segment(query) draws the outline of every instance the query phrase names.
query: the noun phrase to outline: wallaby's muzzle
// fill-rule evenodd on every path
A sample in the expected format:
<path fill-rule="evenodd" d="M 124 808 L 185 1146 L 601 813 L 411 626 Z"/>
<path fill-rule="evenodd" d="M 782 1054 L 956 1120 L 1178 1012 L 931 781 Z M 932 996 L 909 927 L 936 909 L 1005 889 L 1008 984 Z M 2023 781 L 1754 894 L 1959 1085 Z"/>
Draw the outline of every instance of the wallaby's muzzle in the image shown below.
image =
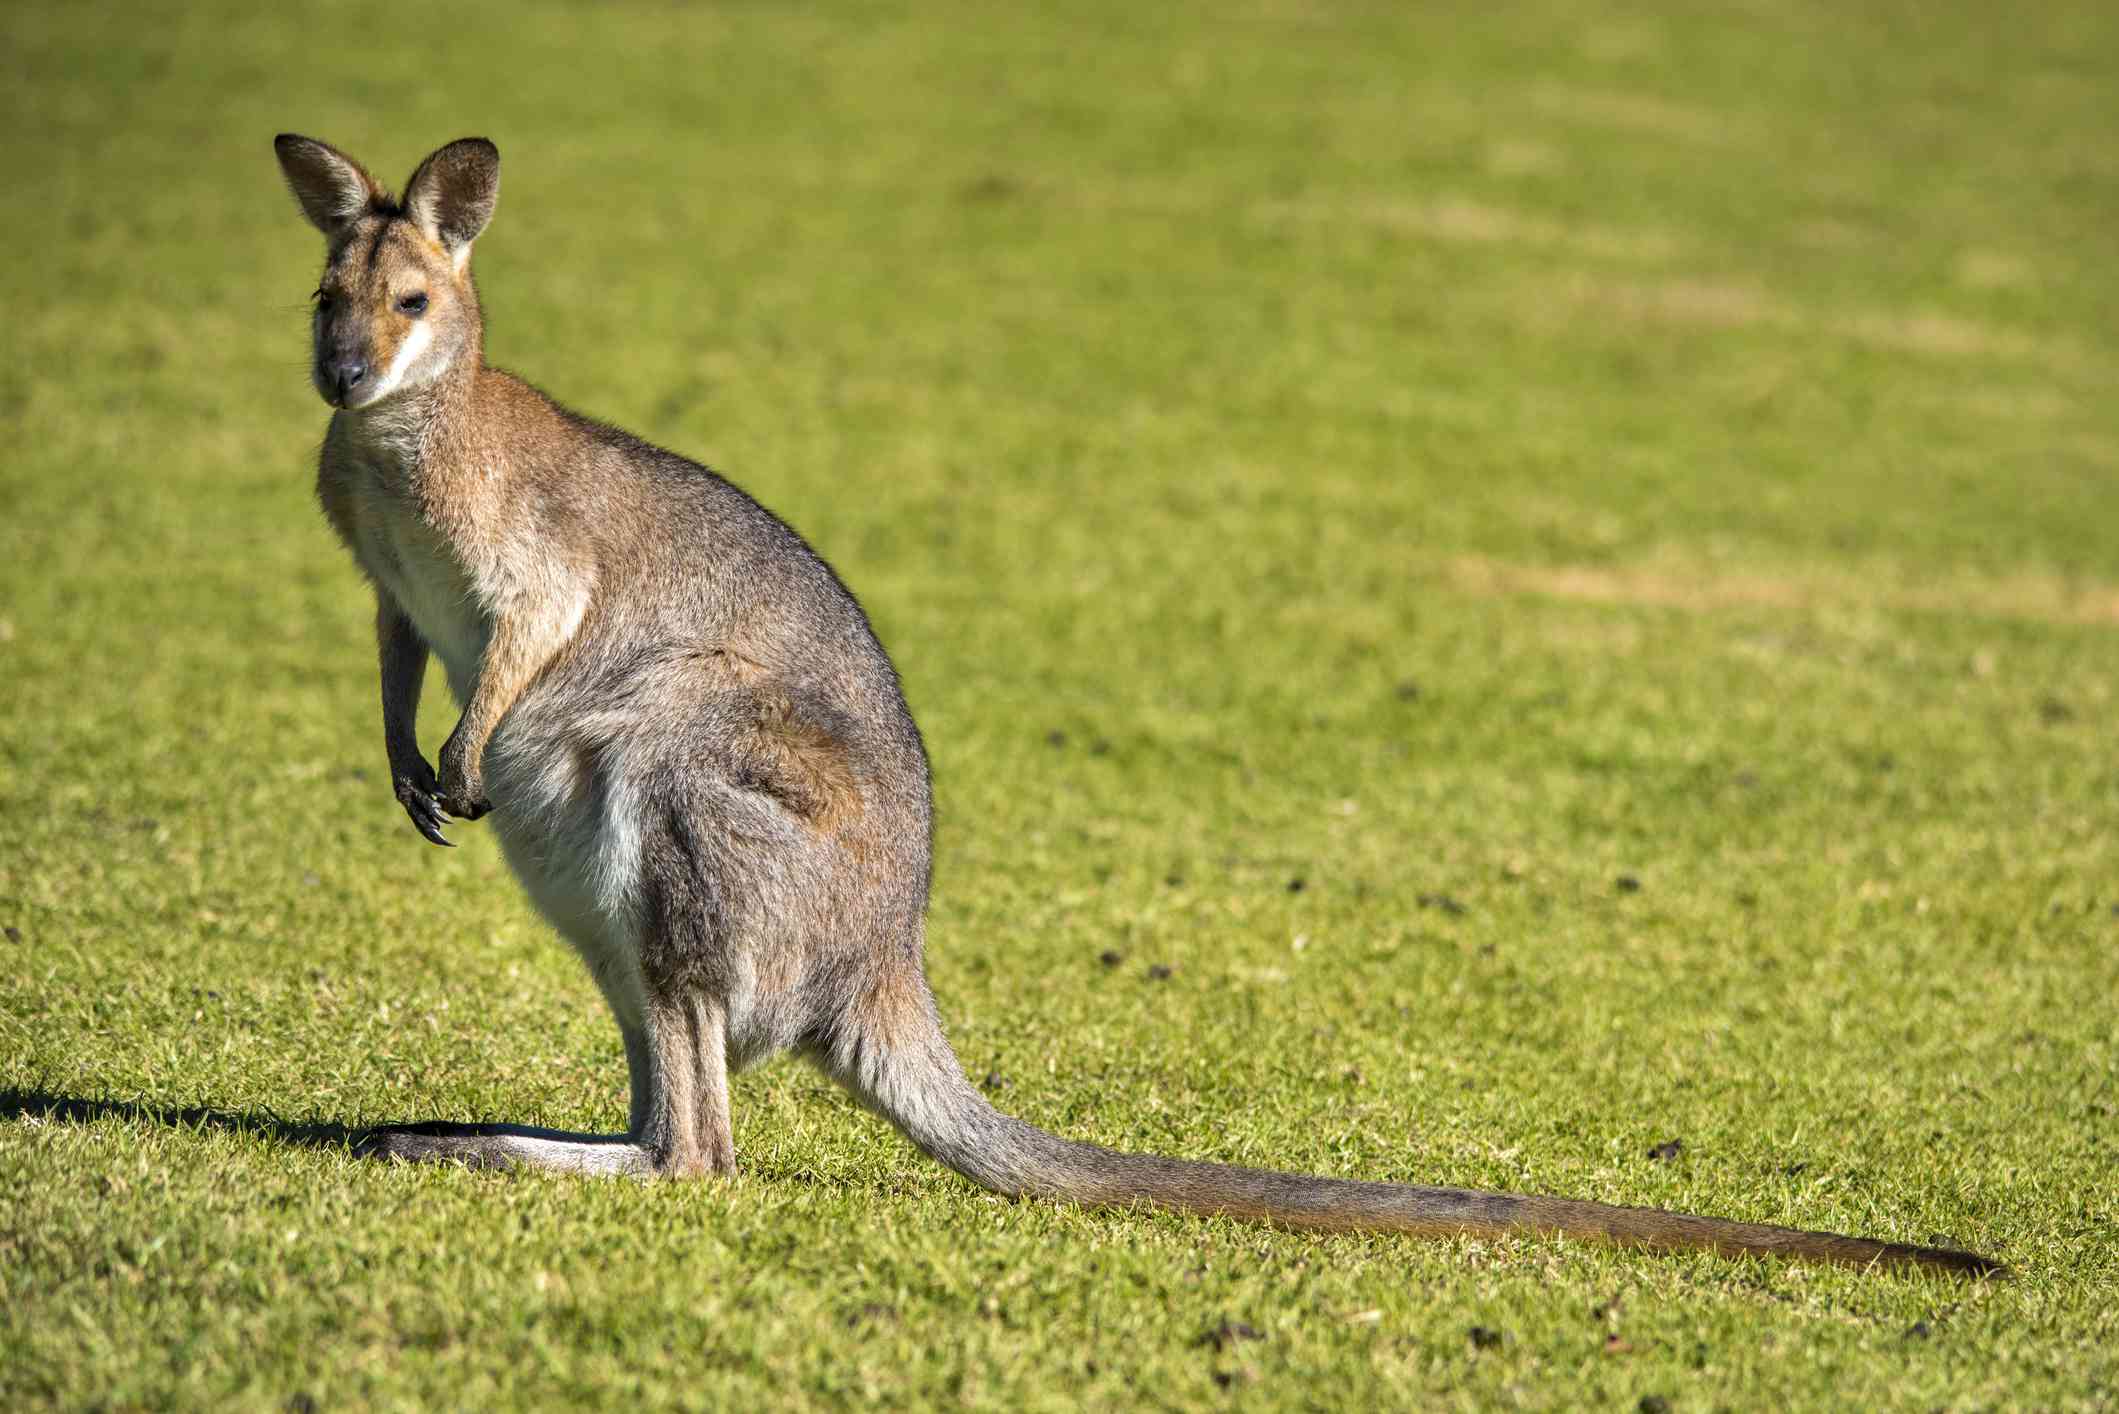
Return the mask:
<path fill-rule="evenodd" d="M 320 362 L 317 372 L 317 385 L 327 401 L 343 409 L 353 407 L 356 396 L 364 392 L 369 373 L 369 366 L 364 356 L 357 354 L 331 355 Z"/>

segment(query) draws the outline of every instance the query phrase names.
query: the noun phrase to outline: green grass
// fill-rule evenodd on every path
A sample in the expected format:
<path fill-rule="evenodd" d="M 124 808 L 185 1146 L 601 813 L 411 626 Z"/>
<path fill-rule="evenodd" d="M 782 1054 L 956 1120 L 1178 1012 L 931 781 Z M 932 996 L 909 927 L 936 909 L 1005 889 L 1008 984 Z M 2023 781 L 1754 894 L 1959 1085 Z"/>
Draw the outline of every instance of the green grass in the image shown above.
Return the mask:
<path fill-rule="evenodd" d="M 2119 1397 L 2119 859 L 2112 723 L 2119 673 L 2119 145 L 2112 142 L 2119 11 L 2098 2 L 1412 6 L 1249 3 L 1186 19 L 1178 7 L 696 6 L 8 7 L 0 13 L 0 309 L 0 1407 L 913 1406 L 1367 1408 L 2109 1408 Z M 870 607 L 934 752 L 941 824 L 930 969 L 966 1065 L 1030 1120 L 1108 1144 L 1347 1175 L 1525 1188 L 1981 1248 L 2018 1268 L 2007 1287 L 1611 1252 L 1550 1241 L 1420 1243 L 1004 1203 L 933 1167 L 808 1070 L 779 1065 L 738 1081 L 738 1182 L 643 1186 L 356 1165 L 343 1129 L 389 1118 L 493 1118 L 608 1129 L 623 1116 L 621 1051 L 585 976 L 527 908 L 481 826 L 447 854 L 419 842 L 385 785 L 365 593 L 309 497 L 323 410 L 306 386 L 304 305 L 319 245 L 281 188 L 267 140 L 287 127 L 329 138 L 396 178 L 445 139 L 484 132 L 507 154 L 502 209 L 478 256 L 495 357 L 575 404 L 719 466 L 809 534 Z M 431 753 L 451 723 L 437 683 L 423 729 Z"/>

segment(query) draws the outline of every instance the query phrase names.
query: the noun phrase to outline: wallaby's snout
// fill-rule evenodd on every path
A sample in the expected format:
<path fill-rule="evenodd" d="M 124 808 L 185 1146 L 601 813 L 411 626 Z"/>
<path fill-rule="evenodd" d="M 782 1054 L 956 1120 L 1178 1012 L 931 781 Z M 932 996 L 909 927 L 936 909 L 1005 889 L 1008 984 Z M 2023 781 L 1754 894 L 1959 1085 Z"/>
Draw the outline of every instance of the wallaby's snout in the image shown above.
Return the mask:
<path fill-rule="evenodd" d="M 322 398 L 336 408 L 351 409 L 366 401 L 374 386 L 370 379 L 372 336 L 366 320 L 320 289 L 317 302 L 313 381 Z"/>
<path fill-rule="evenodd" d="M 328 401 L 339 407 L 352 408 L 354 398 L 367 378 L 368 365 L 363 356 L 356 353 L 329 356 L 319 362 L 318 381 Z"/>
<path fill-rule="evenodd" d="M 327 237 L 326 265 L 315 292 L 313 383 L 326 402 L 344 411 L 370 407 L 397 394 L 432 385 L 457 365 L 476 369 L 481 361 L 481 320 L 469 266 L 472 244 L 489 220 L 497 200 L 499 164 L 498 148 L 483 138 L 462 139 L 433 153 L 413 175 L 400 202 L 354 161 L 322 141 L 285 133 L 274 140 L 281 168 L 306 217 Z"/>

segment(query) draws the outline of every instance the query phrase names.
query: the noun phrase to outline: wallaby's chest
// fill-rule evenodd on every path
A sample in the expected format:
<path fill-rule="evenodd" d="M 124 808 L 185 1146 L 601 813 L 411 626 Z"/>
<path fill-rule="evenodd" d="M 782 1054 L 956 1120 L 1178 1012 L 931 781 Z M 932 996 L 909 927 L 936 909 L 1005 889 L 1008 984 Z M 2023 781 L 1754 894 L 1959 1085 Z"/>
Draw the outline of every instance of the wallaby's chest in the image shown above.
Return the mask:
<path fill-rule="evenodd" d="M 474 558 L 423 514 L 415 498 L 402 490 L 394 477 L 358 459 L 348 458 L 338 469 L 349 514 L 332 516 L 364 570 L 398 602 L 443 664 L 457 698 L 466 699 L 476 682 L 479 661 L 491 632 L 494 586 L 483 582 Z"/>

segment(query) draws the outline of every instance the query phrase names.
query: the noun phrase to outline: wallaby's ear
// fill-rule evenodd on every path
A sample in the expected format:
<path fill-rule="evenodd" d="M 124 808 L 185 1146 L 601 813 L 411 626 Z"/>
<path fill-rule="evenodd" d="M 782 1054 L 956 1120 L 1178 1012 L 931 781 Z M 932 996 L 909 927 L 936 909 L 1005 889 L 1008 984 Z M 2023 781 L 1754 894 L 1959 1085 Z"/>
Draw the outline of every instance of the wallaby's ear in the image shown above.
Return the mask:
<path fill-rule="evenodd" d="M 308 220 L 327 236 L 334 238 L 385 195 L 361 165 L 324 142 L 294 134 L 282 133 L 273 140 L 277 156 L 286 179 Z"/>
<path fill-rule="evenodd" d="M 408 182 L 403 204 L 406 212 L 423 233 L 443 246 L 460 271 L 468 260 L 472 243 L 487 225 L 496 207 L 499 185 L 499 151 L 493 143 L 484 138 L 464 138 L 448 144 L 425 159 Z"/>

